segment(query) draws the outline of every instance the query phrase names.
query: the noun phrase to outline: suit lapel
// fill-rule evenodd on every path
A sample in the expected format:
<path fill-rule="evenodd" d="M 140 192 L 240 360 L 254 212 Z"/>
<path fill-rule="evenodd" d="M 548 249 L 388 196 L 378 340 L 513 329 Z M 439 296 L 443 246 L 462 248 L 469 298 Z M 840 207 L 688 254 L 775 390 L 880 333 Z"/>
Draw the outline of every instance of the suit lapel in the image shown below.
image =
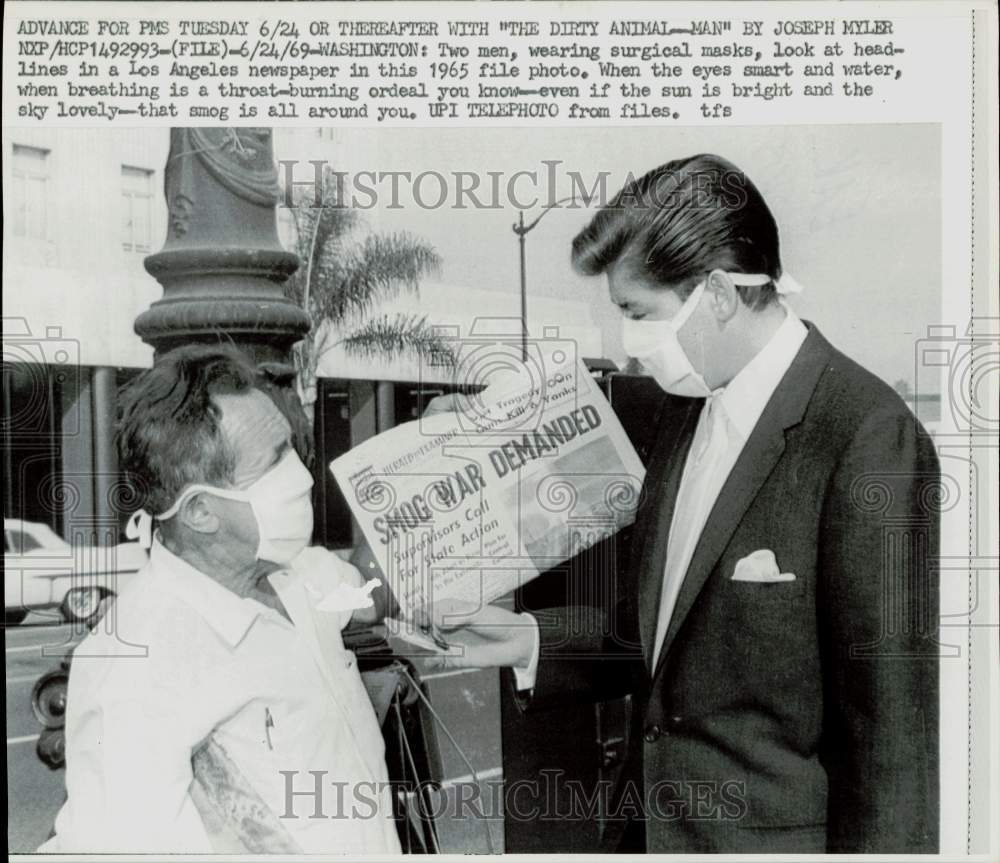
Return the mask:
<path fill-rule="evenodd" d="M 691 444 L 698 417 L 704 403 L 704 399 L 681 399 L 674 397 L 673 402 L 665 405 L 665 419 L 648 468 L 644 486 L 645 503 L 633 531 L 634 540 L 632 570 L 638 572 L 639 588 L 638 616 L 641 642 L 647 669 L 651 671 L 652 648 L 663 580 L 668 534 L 686 455 Z"/>
<path fill-rule="evenodd" d="M 830 347 L 814 327 L 809 325 L 809 334 L 763 412 L 726 481 L 709 515 L 682 583 L 653 677 L 661 670 L 672 643 L 701 590 L 760 489 L 779 461 L 785 449 L 785 430 L 799 423 L 828 360 Z"/>

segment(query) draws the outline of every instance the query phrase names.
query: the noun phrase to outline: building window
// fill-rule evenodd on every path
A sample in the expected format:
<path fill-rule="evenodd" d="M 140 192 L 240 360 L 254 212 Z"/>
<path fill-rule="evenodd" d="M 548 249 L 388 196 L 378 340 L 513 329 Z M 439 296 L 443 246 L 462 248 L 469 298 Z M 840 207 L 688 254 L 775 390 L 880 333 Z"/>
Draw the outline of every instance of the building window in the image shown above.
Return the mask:
<path fill-rule="evenodd" d="M 14 144 L 12 153 L 13 231 L 15 237 L 46 241 L 48 237 L 48 202 L 50 171 L 49 150 Z"/>
<path fill-rule="evenodd" d="M 123 248 L 127 251 L 145 253 L 151 251 L 152 237 L 153 191 L 153 171 L 122 165 L 122 186 Z"/>

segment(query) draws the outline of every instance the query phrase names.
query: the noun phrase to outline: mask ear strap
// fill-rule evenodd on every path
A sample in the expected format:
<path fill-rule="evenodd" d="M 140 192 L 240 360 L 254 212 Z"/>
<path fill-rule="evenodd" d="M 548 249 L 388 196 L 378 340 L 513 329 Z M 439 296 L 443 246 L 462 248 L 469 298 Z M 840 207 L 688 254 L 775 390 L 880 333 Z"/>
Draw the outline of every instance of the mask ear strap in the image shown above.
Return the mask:
<path fill-rule="evenodd" d="M 141 509 L 132 514 L 126 525 L 125 532 L 127 538 L 131 540 L 138 540 L 141 548 L 148 550 L 152 544 L 152 528 L 153 518 L 146 510 Z"/>
<path fill-rule="evenodd" d="M 774 280 L 777 293 L 782 296 L 803 293 L 803 286 L 788 274 L 784 274 L 776 280 L 765 274 L 727 273 L 734 284 L 741 286 L 762 286 Z"/>
<path fill-rule="evenodd" d="M 675 333 L 680 330 L 689 318 L 698 304 L 706 288 L 707 282 L 707 278 L 697 284 L 690 295 L 685 301 L 678 313 L 674 318 L 670 319 L 670 325 Z"/>
<path fill-rule="evenodd" d="M 776 289 L 779 295 L 790 295 L 801 294 L 804 289 L 803 285 L 789 275 L 784 273 L 776 282 Z"/>
<path fill-rule="evenodd" d="M 156 516 L 157 520 L 166 520 L 174 516 L 180 509 L 185 500 L 193 493 L 196 493 L 202 489 L 198 486 L 190 486 L 182 492 L 174 503 L 165 511 Z"/>
<path fill-rule="evenodd" d="M 221 489 L 204 485 L 192 485 L 183 490 L 174 503 L 166 510 L 154 517 L 158 521 L 164 521 L 176 515 L 187 498 L 196 493 L 207 492 L 220 497 L 241 501 L 245 500 L 245 495 L 242 491 Z M 141 547 L 149 549 L 152 543 L 153 516 L 143 508 L 132 514 L 126 525 L 125 531 L 127 539 L 139 539 Z"/>

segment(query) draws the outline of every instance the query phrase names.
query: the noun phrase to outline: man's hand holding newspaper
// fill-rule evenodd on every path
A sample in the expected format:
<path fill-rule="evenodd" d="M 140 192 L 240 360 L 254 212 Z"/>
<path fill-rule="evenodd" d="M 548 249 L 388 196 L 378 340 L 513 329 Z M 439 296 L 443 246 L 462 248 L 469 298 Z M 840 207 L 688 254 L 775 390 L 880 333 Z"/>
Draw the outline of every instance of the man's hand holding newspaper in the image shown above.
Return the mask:
<path fill-rule="evenodd" d="M 531 616 L 513 612 L 494 604 L 478 606 L 458 600 L 445 600 L 415 611 L 417 625 L 433 627 L 448 644 L 448 649 L 432 653 L 427 659 L 428 666 L 437 668 L 527 667 L 532 658 L 536 640 L 537 624 Z"/>

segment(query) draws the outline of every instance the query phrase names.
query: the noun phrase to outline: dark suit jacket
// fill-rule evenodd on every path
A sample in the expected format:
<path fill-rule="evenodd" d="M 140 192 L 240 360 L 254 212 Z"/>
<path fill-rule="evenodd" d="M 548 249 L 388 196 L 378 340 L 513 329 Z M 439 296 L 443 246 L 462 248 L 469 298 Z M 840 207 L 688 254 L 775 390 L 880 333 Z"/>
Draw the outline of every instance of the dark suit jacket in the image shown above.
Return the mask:
<path fill-rule="evenodd" d="M 649 852 L 839 852 L 906 853 L 938 850 L 938 752 L 937 583 L 939 466 L 932 442 L 905 404 L 886 384 L 839 352 L 810 324 L 807 339 L 766 407 L 709 516 L 681 589 L 656 669 L 650 667 L 670 519 L 684 461 L 703 400 L 664 396 L 636 523 L 626 536 L 629 563 L 615 578 L 614 613 L 587 627 L 593 609 L 567 607 L 536 612 L 541 632 L 541 655 L 535 689 L 525 709 L 534 710 L 571 698 L 601 700 L 631 693 L 635 703 L 631 751 L 618 791 L 618 815 L 641 813 Z M 737 561 L 759 549 L 772 549 L 781 571 L 795 573 L 795 580 L 765 584 L 731 580 Z"/>

